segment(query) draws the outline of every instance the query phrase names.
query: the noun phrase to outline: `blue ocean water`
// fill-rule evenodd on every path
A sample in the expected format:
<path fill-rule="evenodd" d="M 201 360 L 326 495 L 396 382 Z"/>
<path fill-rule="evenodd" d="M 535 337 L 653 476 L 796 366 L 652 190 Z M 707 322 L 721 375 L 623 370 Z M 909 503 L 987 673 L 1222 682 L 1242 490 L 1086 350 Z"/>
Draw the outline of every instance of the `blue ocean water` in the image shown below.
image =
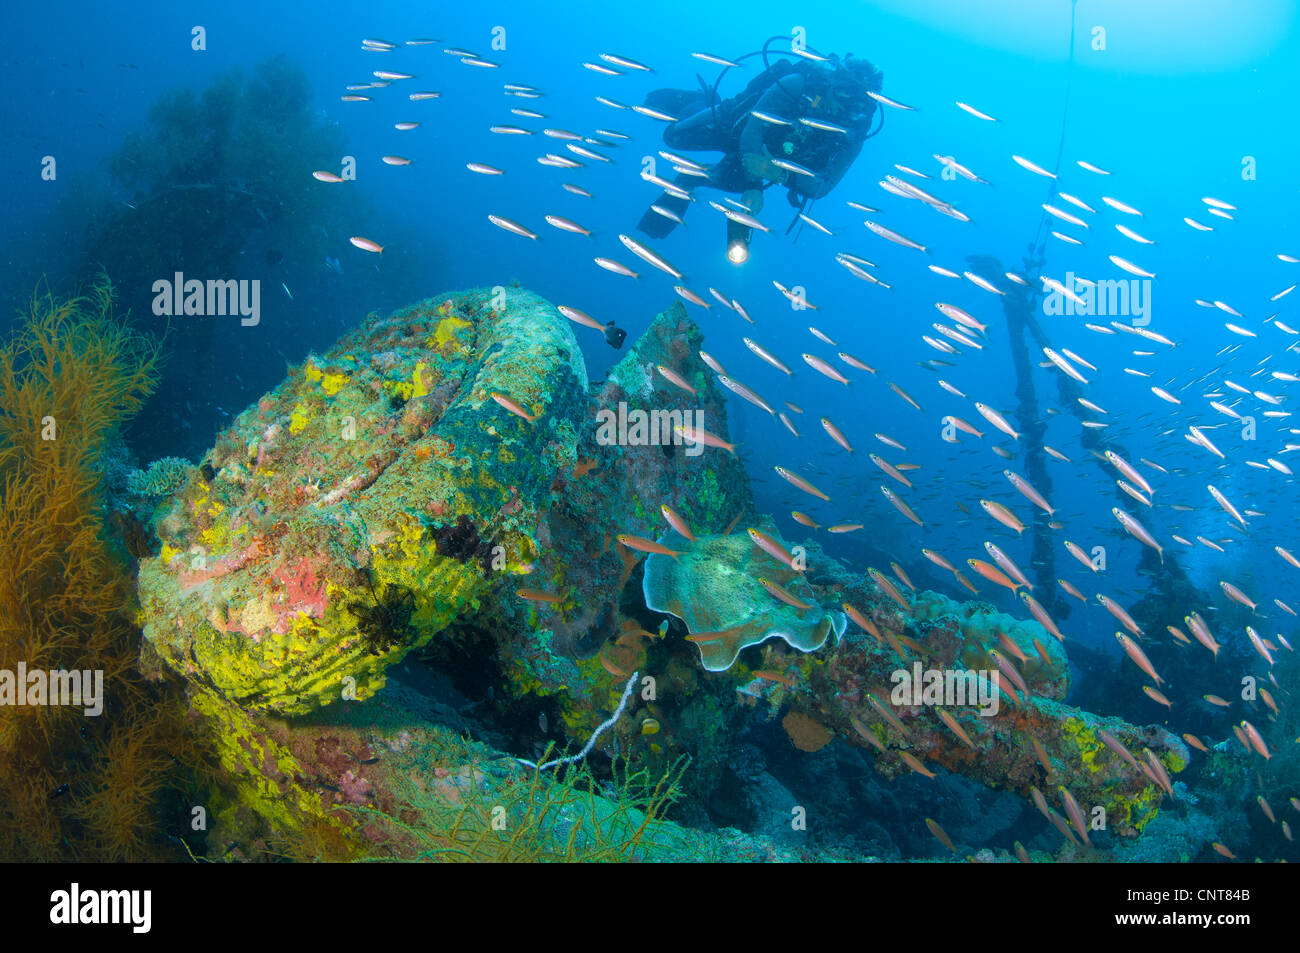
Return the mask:
<path fill-rule="evenodd" d="M 788 514 L 799 509 L 823 524 L 865 523 L 865 531 L 821 538 L 828 552 L 861 568 L 897 560 L 919 585 L 966 599 L 966 590 L 920 555 L 925 546 L 962 568 L 992 540 L 1037 581 L 1030 540 L 992 521 L 979 501 L 1002 502 L 1028 522 L 1035 509 L 1001 473 L 1024 473 L 1025 441 L 1001 437 L 972 407 L 977 400 L 1017 421 L 1017 383 L 1001 296 L 926 267 L 975 271 L 1009 291 L 1010 281 L 967 257 L 994 256 L 1006 271 L 1028 274 L 1027 248 L 1055 228 L 1083 244 L 1046 237 L 1043 276 L 1130 279 L 1107 258 L 1116 254 L 1150 272 L 1148 329 L 1177 345 L 1085 328 L 1086 317 L 1034 313 L 1052 347 L 1086 359 L 1084 395 L 1105 414 L 1066 405 L 1056 388 L 1061 373 L 1029 344 L 1045 442 L 1070 459 L 1046 461 L 1055 521 L 1053 575 L 1130 607 L 1156 585 L 1144 548 L 1111 514 L 1116 505 L 1139 518 L 1210 602 L 1181 608 L 1205 614 L 1230 652 L 1249 658 L 1244 626 L 1292 639 L 1297 573 L 1274 548 L 1299 548 L 1290 445 L 1300 444 L 1291 410 L 1300 368 L 1291 327 L 1300 326 L 1291 294 L 1300 246 L 1291 231 L 1296 135 L 1288 120 L 1297 69 L 1294 7 L 1282 1 L 1126 4 L 1117 0 L 1008 0 L 992 5 L 894 0 L 873 3 L 489 4 L 430 9 L 411 4 L 186 4 L 164 9 L 62 2 L 10 13 L 0 173 L 9 184 L 5 305 L 21 303 L 42 273 L 56 282 L 75 278 L 84 223 L 68 215 L 88 193 L 125 205 L 135 198 L 108 174 L 109 159 L 127 134 L 146 125 L 156 96 L 282 55 L 305 72 L 311 111 L 342 138 L 342 156 L 303 155 L 302 176 L 356 156 L 364 217 L 323 233 L 250 242 L 248 276 L 264 279 L 263 315 L 257 329 L 225 328 L 194 358 L 192 391 L 170 391 L 152 449 L 197 457 L 220 425 L 280 379 L 285 365 L 326 346 L 367 311 L 383 311 L 440 290 L 514 282 L 637 334 L 676 297 L 671 277 L 634 261 L 620 242 L 660 191 L 639 177 L 649 158 L 664 172 L 662 121 L 596 102 L 599 95 L 638 105 L 652 89 L 712 84 L 721 68 L 689 55 L 744 56 L 774 36 L 797 36 L 819 54 L 855 54 L 883 70 L 883 94 L 914 109 L 878 106 L 884 124 L 833 192 L 804 210 L 835 235 L 799 225 L 779 186 L 770 190 L 747 263 L 727 261 L 723 218 L 708 207 L 706 189 L 670 238 L 646 241 L 685 272 L 684 284 L 711 302 L 710 286 L 745 305 L 752 327 L 729 309 L 688 306 L 713 357 L 793 420 L 798 438 L 763 410 L 732 397 L 729 424 L 755 486 L 758 504 L 791 539 L 805 532 Z M 603 162 L 563 171 L 534 161 L 560 141 L 489 133 L 491 123 L 626 133 Z M 1071 640 L 1119 657 L 1109 612 L 1038 588 Z M 1083 445 L 1082 419 L 1106 424 L 1101 437 L 1139 467 L 1156 490 L 1148 507 L 1115 489 L 1116 472 Z M 943 319 L 934 303 L 955 304 L 989 326 L 980 348 L 944 355 L 921 340 Z M 886 175 L 900 176 L 962 210 L 968 223 L 879 188 Z M 414 73 L 363 102 L 341 102 L 346 84 L 368 82 L 376 69 Z M 593 379 L 620 358 L 596 333 L 577 328 Z M 582 67 L 605 51 L 653 66 L 609 77 Z M 1106 572 L 1093 575 L 1062 549 L 1062 539 L 1105 549 Z M 808 498 L 772 472 L 786 466 L 827 490 L 831 504 Z M 885 287 L 858 280 L 833 259 L 841 251 L 868 259 Z M 868 461 L 869 454 L 918 465 L 905 489 Z M 361 37 L 438 38 L 438 44 L 365 52 Z M 755 57 L 725 75 L 718 92 L 730 97 L 762 68 Z M 832 362 L 854 380 L 848 388 L 819 374 L 799 358 L 806 351 Z M 924 252 L 890 243 L 862 226 L 868 217 L 927 246 Z M 986 433 L 943 440 L 943 416 L 958 415 Z M 637 266 L 638 281 L 601 271 L 591 258 L 604 255 Z M 748 335 L 796 372 L 789 377 L 757 358 L 741 340 Z M 1243 532 L 1206 490 L 1212 483 L 1249 517 Z M 945 177 L 936 155 L 950 155 L 987 182 Z M 543 216 L 564 215 L 591 229 L 590 238 L 550 229 Z M 1165 711 L 1139 696 L 1123 716 L 1163 722 Z M 542 236 L 532 242 L 493 226 L 489 213 L 514 220 Z M 442 52 L 459 45 L 501 65 L 478 69 Z M 815 309 L 794 309 L 772 283 L 802 288 Z M 885 484 L 925 521 L 913 526 L 880 493 Z M 980 586 L 1005 611 L 1027 614 L 1011 592 Z M 822 431 L 820 416 L 834 421 L 855 449 L 850 455 Z M 503 82 L 540 87 L 541 99 L 503 97 Z M 1253 613 L 1229 599 L 1219 582 L 1231 582 L 1259 605 Z M 1043 202 L 1086 219 L 1087 229 L 1050 219 Z M 1185 439 L 1190 425 L 1201 426 L 1223 457 Z M 842 349 L 877 369 L 870 375 L 834 361 Z M 350 245 L 351 234 L 386 245 L 382 258 Z M 1208 214 L 1205 196 L 1234 207 L 1231 219 Z M 1056 173 L 1054 181 L 1015 164 L 1013 153 Z M 546 120 L 512 117 L 510 107 L 538 108 Z M 438 90 L 440 98 L 412 103 L 406 90 Z M 474 175 L 465 163 L 489 163 L 504 175 Z M 40 178 L 44 157 L 57 159 L 57 179 Z M 1208 406 L 1214 399 L 1234 409 L 1254 427 Z M 888 387 L 892 381 L 922 405 L 918 412 Z M 997 119 L 989 123 L 955 106 L 959 100 Z M 1106 205 L 1104 195 L 1141 211 L 1140 217 Z M 192 49 L 193 27 L 202 26 L 207 49 Z M 1114 226 L 1125 225 L 1153 243 L 1127 239 Z M 1061 191 L 1083 200 L 1090 213 L 1059 199 Z M 381 163 L 391 153 L 412 159 L 406 167 Z M 591 198 L 564 191 L 561 182 L 579 183 Z M 1225 379 L 1281 401 L 1232 390 Z"/>

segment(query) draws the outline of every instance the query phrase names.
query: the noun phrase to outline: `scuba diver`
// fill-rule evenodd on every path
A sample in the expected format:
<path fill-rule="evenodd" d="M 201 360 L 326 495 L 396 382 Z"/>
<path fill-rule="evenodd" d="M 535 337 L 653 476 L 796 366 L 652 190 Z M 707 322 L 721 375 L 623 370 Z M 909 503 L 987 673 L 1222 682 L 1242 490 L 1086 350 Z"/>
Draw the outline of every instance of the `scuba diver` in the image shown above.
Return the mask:
<path fill-rule="evenodd" d="M 674 183 L 679 193 L 699 184 L 739 195 L 751 216 L 763 208 L 763 191 L 775 183 L 786 188 L 789 204 L 802 212 L 810 201 L 823 197 L 837 184 L 859 154 L 866 139 L 881 130 L 870 131 L 878 104 L 867 93 L 880 91 L 883 74 L 870 63 L 852 56 L 806 57 L 793 63 L 782 59 L 768 65 L 768 44 L 785 37 L 772 37 L 761 50 L 738 59 L 761 55 L 766 67 L 739 95 L 724 101 L 717 96 L 718 85 L 731 66 L 726 66 L 710 89 L 701 78 L 699 90 L 660 89 L 648 94 L 646 106 L 682 118 L 666 126 L 663 137 L 668 149 L 687 151 L 721 151 L 725 156 L 711 166 L 682 169 Z M 681 220 L 691 200 L 665 191 L 644 215 L 637 227 L 652 238 L 666 237 Z M 728 219 L 728 256 L 738 263 L 746 259 L 750 228 Z"/>

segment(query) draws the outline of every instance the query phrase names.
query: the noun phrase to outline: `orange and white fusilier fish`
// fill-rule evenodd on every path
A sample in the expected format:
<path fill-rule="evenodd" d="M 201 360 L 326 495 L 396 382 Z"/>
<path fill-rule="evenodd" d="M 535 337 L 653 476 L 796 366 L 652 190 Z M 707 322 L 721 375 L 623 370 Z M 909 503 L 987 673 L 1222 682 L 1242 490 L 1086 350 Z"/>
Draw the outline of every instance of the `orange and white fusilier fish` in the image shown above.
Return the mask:
<path fill-rule="evenodd" d="M 808 301 L 801 293 L 797 293 L 791 290 L 778 281 L 773 280 L 772 284 L 779 290 L 784 297 L 798 308 L 803 309 L 820 310 L 817 306 Z"/>
<path fill-rule="evenodd" d="M 891 107 L 897 109 L 908 111 L 912 111 L 916 108 L 890 98 L 872 90 L 867 90 L 867 95 L 875 101 Z"/>
<path fill-rule="evenodd" d="M 896 577 L 915 594 L 918 590 L 901 566 L 896 562 L 891 561 L 890 566 Z"/>
<path fill-rule="evenodd" d="M 1135 208 L 1121 201 L 1108 196 L 1102 196 L 1102 201 L 1112 208 L 1124 213 L 1141 217 L 1142 213 Z"/>
<path fill-rule="evenodd" d="M 1021 600 L 1040 624 L 1050 633 L 1060 641 L 1064 641 L 1065 637 L 1047 612 L 1027 590 L 1020 590 L 1019 595 Z"/>
<path fill-rule="evenodd" d="M 1208 747 L 1202 742 L 1198 736 L 1189 733 L 1185 733 L 1180 737 L 1190 746 L 1205 753 L 1209 753 Z"/>
<path fill-rule="evenodd" d="M 1129 632 L 1140 638 L 1145 634 L 1141 628 L 1126 610 L 1120 605 L 1104 595 L 1098 593 L 1096 598 Z"/>
<path fill-rule="evenodd" d="M 991 293 L 1005 296 L 1005 292 L 999 289 L 986 279 L 979 275 L 970 271 L 965 271 L 962 275 L 982 289 Z"/>
<path fill-rule="evenodd" d="M 820 525 L 808 515 L 798 511 L 791 511 L 791 515 L 794 520 L 802 525 L 806 526 L 813 529 L 819 529 Z"/>
<path fill-rule="evenodd" d="M 502 407 L 511 413 L 524 419 L 530 423 L 535 422 L 539 417 L 531 414 L 517 401 L 496 391 L 490 393 L 490 397 Z"/>
<path fill-rule="evenodd" d="M 1275 664 L 1274 659 L 1267 646 L 1251 626 L 1246 626 L 1246 632 L 1248 637 L 1256 651 L 1268 664 L 1271 667 Z"/>
<path fill-rule="evenodd" d="M 1049 361 L 1068 376 L 1081 383 L 1088 384 L 1088 380 L 1063 357 L 1051 348 L 1043 347 L 1042 351 Z"/>
<path fill-rule="evenodd" d="M 1238 588 L 1234 585 L 1225 581 L 1220 581 L 1219 585 L 1227 596 L 1233 601 L 1238 603 L 1246 607 L 1252 611 L 1256 610 L 1256 603 L 1251 600 Z"/>
<path fill-rule="evenodd" d="M 1042 792 L 1035 786 L 1031 786 L 1030 790 L 1032 802 L 1048 820 L 1051 820 L 1052 813 Z M 1050 775 L 1051 771 L 1049 766 L 1046 771 Z"/>
<path fill-rule="evenodd" d="M 984 546 L 988 553 L 1002 570 L 1019 583 L 1032 591 L 1034 587 L 1012 559 L 1004 553 L 990 541 L 985 541 Z"/>
<path fill-rule="evenodd" d="M 1143 686 L 1143 691 L 1154 701 L 1172 710 L 1172 702 L 1163 694 L 1151 686 Z"/>
<path fill-rule="evenodd" d="M 1275 546 L 1275 551 L 1287 562 L 1295 568 L 1300 569 L 1300 560 L 1288 550 L 1280 546 Z"/>
<path fill-rule="evenodd" d="M 624 234 L 618 234 L 619 239 L 628 249 L 651 265 L 679 280 L 683 279 L 683 273 L 661 256 L 642 243 Z"/>
<path fill-rule="evenodd" d="M 710 206 L 719 211 L 733 221 L 739 224 L 765 232 L 770 232 L 770 228 L 751 215 L 721 203 L 710 201 Z"/>
<path fill-rule="evenodd" d="M 959 430 L 982 439 L 983 433 L 973 426 L 961 418 L 950 415 L 943 417 L 941 422 L 950 424 L 954 426 Z"/>
<path fill-rule="evenodd" d="M 752 542 L 769 555 L 793 571 L 802 572 L 803 570 L 796 565 L 794 557 L 778 540 L 766 533 L 752 527 L 747 530 L 747 535 L 751 538 Z"/>
<path fill-rule="evenodd" d="M 600 331 L 605 331 L 605 326 L 601 324 L 581 310 L 565 305 L 557 306 L 557 311 L 570 320 L 578 324 Z"/>
<path fill-rule="evenodd" d="M 868 220 L 863 224 L 879 236 L 893 243 L 924 252 L 927 247 L 899 233 L 875 222 Z"/>
<path fill-rule="evenodd" d="M 994 426 L 1002 432 L 1015 439 L 1019 439 L 1020 435 L 999 412 L 980 402 L 975 402 L 974 406 L 979 413 Z"/>
<path fill-rule="evenodd" d="M 1108 748 L 1119 756 L 1123 760 L 1134 768 L 1138 768 L 1139 764 L 1137 760 L 1127 748 L 1119 740 L 1115 738 L 1103 729 L 1098 729 L 1096 732 L 1097 736 Z"/>
<path fill-rule="evenodd" d="M 1214 841 L 1211 845 L 1215 852 L 1230 860 L 1237 860 L 1236 856 L 1230 849 L 1220 842 Z"/>
<path fill-rule="evenodd" d="M 921 548 L 922 555 L 934 564 L 956 574 L 957 570 L 950 562 L 940 555 L 929 549 Z"/>
<path fill-rule="evenodd" d="M 778 418 L 785 427 L 797 438 L 801 436 L 800 434 L 793 424 L 783 411 L 777 414 Z"/>
<path fill-rule="evenodd" d="M 881 433 L 875 433 L 874 437 L 881 442 L 891 447 L 905 452 L 908 448 L 899 442 Z"/>
<path fill-rule="evenodd" d="M 918 411 L 924 412 L 924 410 L 918 402 L 913 398 L 897 384 L 891 381 L 889 384 L 890 389 L 894 391 L 897 395 L 903 399 Z"/>
<path fill-rule="evenodd" d="M 830 497 L 803 478 L 781 466 L 774 467 L 776 473 L 788 482 L 802 490 L 825 501 L 830 501 Z"/>
<path fill-rule="evenodd" d="M 1014 154 L 1010 157 L 1019 165 L 1034 174 L 1053 179 L 1057 178 L 1056 174 L 1045 169 L 1033 162 L 1020 156 Z"/>
<path fill-rule="evenodd" d="M 1181 629 L 1173 625 L 1167 625 L 1166 628 L 1170 635 L 1178 642 L 1184 644 L 1191 645 L 1192 641 Z"/>
<path fill-rule="evenodd" d="M 1184 622 L 1197 640 L 1205 647 L 1212 652 L 1213 657 L 1217 658 L 1217 653 L 1221 646 L 1217 643 L 1205 621 L 1196 612 L 1184 617 Z"/>
<path fill-rule="evenodd" d="M 1134 487 L 1133 487 L 1123 480 L 1116 480 L 1117 486 L 1130 497 L 1148 507 L 1152 505 L 1150 500 Z"/>
<path fill-rule="evenodd" d="M 1154 490 L 1150 484 L 1136 468 L 1117 453 L 1112 450 L 1107 450 L 1103 455 L 1106 461 L 1116 468 L 1119 472 L 1145 491 L 1149 495 L 1154 495 Z"/>
<path fill-rule="evenodd" d="M 489 132 L 493 134 L 514 135 L 531 135 L 532 131 L 525 128 L 513 125 L 503 124 L 489 126 Z"/>
<path fill-rule="evenodd" d="M 870 729 L 854 716 L 850 716 L 850 721 L 854 729 L 880 753 L 885 755 L 889 751 Z"/>
<path fill-rule="evenodd" d="M 872 581 L 889 597 L 905 610 L 910 609 L 910 604 L 899 589 L 886 577 L 873 567 L 869 567 L 867 572 Z"/>
<path fill-rule="evenodd" d="M 548 215 L 544 216 L 546 222 L 558 229 L 577 234 L 587 236 L 591 236 L 591 231 L 578 223 L 564 217 L 555 215 Z"/>
<path fill-rule="evenodd" d="M 652 68 L 635 60 L 614 54 L 602 53 L 598 56 L 606 62 L 625 68 L 639 71 L 652 72 Z"/>
<path fill-rule="evenodd" d="M 673 385 L 694 395 L 697 394 L 697 390 L 678 374 L 674 371 L 661 365 L 655 365 L 656 371 Z"/>
<path fill-rule="evenodd" d="M 913 485 L 907 477 L 895 467 L 875 454 L 869 454 L 869 459 L 878 467 L 888 475 L 911 489 Z"/>
<path fill-rule="evenodd" d="M 991 582 L 1009 589 L 1014 592 L 1022 585 L 1012 579 L 996 567 L 984 561 L 972 558 L 967 559 L 967 565 L 978 574 Z"/>
<path fill-rule="evenodd" d="M 1271 760 L 1271 752 L 1260 732 L 1249 721 L 1243 720 L 1240 726 L 1244 732 L 1254 750 L 1267 760 Z"/>
<path fill-rule="evenodd" d="M 516 590 L 516 595 L 520 598 L 530 601 L 552 604 L 558 603 L 562 599 L 559 595 L 541 590 L 529 588 L 521 588 Z"/>
<path fill-rule="evenodd" d="M 1086 604 L 1088 601 L 1087 597 L 1076 587 L 1064 579 L 1057 579 L 1058 584 L 1070 595 L 1078 599 Z"/>
<path fill-rule="evenodd" d="M 879 629 L 872 620 L 863 614 L 860 610 L 848 603 L 843 603 L 842 608 L 846 614 L 854 623 L 873 636 L 876 640 L 878 644 L 882 642 L 882 637 Z"/>
<path fill-rule="evenodd" d="M 678 121 L 678 117 L 641 105 L 632 105 L 632 110 L 649 118 L 668 123 L 674 123 Z"/>
<path fill-rule="evenodd" d="M 910 507 L 910 506 L 895 494 L 888 488 L 882 485 L 881 489 L 886 498 L 907 518 L 919 526 L 924 526 L 924 523 Z"/>
<path fill-rule="evenodd" d="M 619 543 L 627 548 L 652 554 L 667 555 L 676 560 L 681 551 L 674 551 L 654 541 L 628 534 L 620 534 L 615 537 Z"/>
<path fill-rule="evenodd" d="M 958 571 L 954 570 L 954 576 L 961 585 L 975 595 L 979 594 L 979 589 Z"/>
<path fill-rule="evenodd" d="M 394 155 L 386 155 L 380 158 L 386 164 L 394 166 L 405 166 L 411 164 L 411 160 L 405 157 Z"/>
<path fill-rule="evenodd" d="M 681 285 L 674 285 L 674 291 L 685 300 L 707 310 L 711 309 L 711 305 L 695 292 Z"/>
<path fill-rule="evenodd" d="M 1117 255 L 1109 255 L 1108 257 L 1111 262 L 1121 269 L 1131 274 L 1141 277 L 1154 279 L 1156 275 Z"/>
<path fill-rule="evenodd" d="M 744 385 L 726 375 L 719 375 L 718 381 L 742 398 L 773 415 L 776 415 L 772 408 L 761 397 Z"/>
<path fill-rule="evenodd" d="M 782 362 L 773 355 L 750 338 L 746 337 L 741 339 L 745 345 L 757 356 L 773 367 L 792 377 L 793 372 Z"/>
<path fill-rule="evenodd" d="M 363 250 L 375 253 L 382 254 L 383 250 L 382 246 L 370 239 L 358 236 L 353 236 L 348 240 L 356 247 Z"/>
<path fill-rule="evenodd" d="M 698 352 L 702 362 L 717 374 L 725 376 L 726 372 L 720 363 L 714 358 L 702 350 Z"/>
<path fill-rule="evenodd" d="M 1088 223 L 1080 218 L 1074 215 L 1047 203 L 1044 203 L 1040 206 L 1050 215 L 1068 223 L 1086 228 L 1089 228 Z"/>
<path fill-rule="evenodd" d="M 318 170 L 313 172 L 312 176 L 319 181 L 329 183 L 340 183 L 344 181 L 343 178 L 331 172 Z"/>
<path fill-rule="evenodd" d="M 949 836 L 937 822 L 927 816 L 924 820 L 932 835 L 953 853 L 956 854 L 957 850 L 953 842 Z"/>
<path fill-rule="evenodd" d="M 1004 477 L 1025 497 L 1049 515 L 1054 515 L 1055 510 L 1037 490 L 1023 477 L 1008 469 L 1003 471 Z"/>
<path fill-rule="evenodd" d="M 1153 751 L 1149 747 L 1144 749 L 1144 756 L 1157 782 L 1169 795 L 1173 797 L 1173 786 L 1167 771 Z"/>
<path fill-rule="evenodd" d="M 1022 535 L 1026 525 L 1007 507 L 997 502 L 980 499 L 980 506 L 992 517 L 1003 525 Z"/>
<path fill-rule="evenodd" d="M 689 443 L 701 443 L 707 446 L 725 450 L 735 455 L 736 443 L 729 443 L 718 436 L 700 427 L 686 427 L 674 424 L 673 432 L 683 440 Z"/>
<path fill-rule="evenodd" d="M 961 101 L 957 101 L 956 105 L 964 111 L 981 120 L 992 122 L 998 122 L 999 120 Z"/>
<path fill-rule="evenodd" d="M 819 358 L 804 352 L 801 356 L 807 364 L 825 376 L 835 381 L 847 385 L 851 382 L 834 368 Z"/>
<path fill-rule="evenodd" d="M 820 223 L 808 216 L 802 213 L 799 213 L 799 218 L 809 225 L 829 236 L 833 237 L 833 233 Z"/>
<path fill-rule="evenodd" d="M 1112 507 L 1112 513 L 1123 528 L 1142 543 L 1156 550 L 1160 557 L 1161 563 L 1163 563 L 1163 549 L 1155 539 L 1137 519 L 1117 507 Z"/>
<path fill-rule="evenodd" d="M 853 449 L 851 445 L 840 430 L 826 417 L 822 417 L 820 421 L 827 434 L 848 452 L 852 453 Z"/>
<path fill-rule="evenodd" d="M 485 163 L 473 162 L 466 163 L 466 168 L 475 173 L 487 175 L 500 175 L 504 174 L 502 169 Z"/>
<path fill-rule="evenodd" d="M 942 302 L 936 302 L 935 307 L 948 318 L 983 334 L 988 326 L 979 322 L 967 312 L 956 306 Z"/>
<path fill-rule="evenodd" d="M 371 97 L 354 93 L 341 96 L 340 99 L 344 102 L 356 102 L 371 101 Z"/>
<path fill-rule="evenodd" d="M 1067 551 L 1077 559 L 1082 564 L 1095 573 L 1099 571 L 1099 568 L 1081 547 L 1071 541 L 1066 540 L 1064 544 Z"/>
<path fill-rule="evenodd" d="M 1137 643 L 1122 633 L 1116 632 L 1115 636 L 1128 656 L 1141 670 L 1155 681 L 1158 685 L 1163 683 L 1164 679 L 1159 676 L 1149 659 Z"/>
<path fill-rule="evenodd" d="M 864 524 L 858 523 L 844 523 L 831 525 L 827 527 L 827 533 L 840 534 L 858 531 L 864 528 Z"/>
<path fill-rule="evenodd" d="M 1258 795 L 1256 800 L 1261 810 L 1268 819 L 1270 823 L 1276 823 L 1276 817 L 1271 807 L 1263 795 Z"/>
<path fill-rule="evenodd" d="M 914 772 L 928 778 L 932 779 L 936 777 L 935 773 L 926 768 L 920 760 L 906 751 L 901 750 L 897 752 L 901 760 Z"/>
<path fill-rule="evenodd" d="M 537 235 L 518 223 L 508 218 L 490 214 L 488 217 L 490 222 L 498 227 L 517 235 L 534 240 L 538 239 Z"/>
<path fill-rule="evenodd" d="M 1082 810 L 1075 797 L 1062 785 L 1059 790 L 1068 816 L 1086 847 L 1091 847 L 1087 832 L 1087 826 Z"/>
<path fill-rule="evenodd" d="M 852 367 L 874 374 L 876 373 L 875 369 L 853 356 L 845 352 L 838 352 L 837 356 L 842 361 Z"/>
<path fill-rule="evenodd" d="M 817 328 L 809 325 L 809 331 L 815 336 L 832 347 L 837 346 L 835 341 L 833 340 Z"/>
<path fill-rule="evenodd" d="M 766 578 L 761 577 L 757 580 L 769 594 L 783 602 L 797 609 L 804 610 L 811 609 L 813 605 L 799 599 L 785 589 Z"/>
<path fill-rule="evenodd" d="M 993 659 L 1001 672 L 1005 675 L 1007 679 L 1015 685 L 1019 691 L 1027 697 L 1030 693 L 1026 682 L 1023 677 L 1012 662 L 998 650 L 990 648 L 988 652 L 989 657 Z"/>
<path fill-rule="evenodd" d="M 661 513 L 665 519 L 674 530 L 687 539 L 691 541 L 695 541 L 696 537 L 683 517 L 667 504 L 661 504 Z"/>
<path fill-rule="evenodd" d="M 589 198 L 593 197 L 589 191 L 571 183 L 562 183 L 562 187 L 567 191 L 574 194 Z"/>

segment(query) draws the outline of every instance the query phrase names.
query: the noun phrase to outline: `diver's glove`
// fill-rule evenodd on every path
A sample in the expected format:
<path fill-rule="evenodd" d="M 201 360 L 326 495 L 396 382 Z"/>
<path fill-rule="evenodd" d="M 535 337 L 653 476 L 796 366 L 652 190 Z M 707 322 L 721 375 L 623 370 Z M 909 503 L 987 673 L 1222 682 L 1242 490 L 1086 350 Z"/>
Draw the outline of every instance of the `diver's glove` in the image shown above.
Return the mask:
<path fill-rule="evenodd" d="M 761 154 L 753 153 L 747 153 L 742 156 L 742 165 L 745 171 L 754 178 L 782 182 L 787 173 L 773 163 L 771 154 L 765 148 Z"/>

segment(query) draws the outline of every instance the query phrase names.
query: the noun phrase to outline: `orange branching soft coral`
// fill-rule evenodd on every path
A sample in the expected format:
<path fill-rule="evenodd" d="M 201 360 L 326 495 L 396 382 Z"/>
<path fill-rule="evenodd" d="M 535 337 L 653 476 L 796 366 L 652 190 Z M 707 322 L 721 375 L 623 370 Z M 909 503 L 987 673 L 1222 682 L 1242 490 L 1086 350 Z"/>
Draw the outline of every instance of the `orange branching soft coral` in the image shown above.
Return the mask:
<path fill-rule="evenodd" d="M 0 705 L 0 860 L 136 860 L 174 856 L 161 833 L 158 799 L 164 787 L 178 787 L 181 764 L 201 757 L 185 726 L 185 708 L 166 686 L 148 684 L 137 671 L 141 637 L 129 617 L 134 592 L 128 569 L 116 562 L 107 538 L 101 488 L 100 454 L 118 426 L 137 411 L 154 386 L 159 358 L 158 346 L 113 316 L 109 283 L 103 279 L 86 297 L 57 302 L 50 294 L 35 298 L 24 323 L 0 350 L 0 566 L 0 670 L 101 670 L 103 713 L 88 717 L 82 705 Z"/>

